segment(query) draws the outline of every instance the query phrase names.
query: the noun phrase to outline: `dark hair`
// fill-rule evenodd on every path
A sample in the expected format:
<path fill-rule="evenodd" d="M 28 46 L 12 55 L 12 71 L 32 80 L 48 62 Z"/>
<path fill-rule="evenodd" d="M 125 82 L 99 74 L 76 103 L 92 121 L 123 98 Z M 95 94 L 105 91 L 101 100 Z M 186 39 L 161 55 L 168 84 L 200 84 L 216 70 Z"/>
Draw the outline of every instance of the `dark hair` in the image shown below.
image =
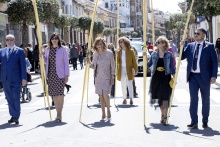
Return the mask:
<path fill-rule="evenodd" d="M 50 39 L 49 43 L 51 48 L 53 45 L 51 41 L 51 40 L 53 37 L 57 37 L 59 41 L 58 42 L 58 46 L 61 47 L 61 43 L 60 39 L 58 35 L 58 33 L 53 33 L 50 38 Z"/>
<path fill-rule="evenodd" d="M 197 28 L 197 30 L 199 30 L 204 34 L 207 36 L 207 31 L 203 28 Z"/>

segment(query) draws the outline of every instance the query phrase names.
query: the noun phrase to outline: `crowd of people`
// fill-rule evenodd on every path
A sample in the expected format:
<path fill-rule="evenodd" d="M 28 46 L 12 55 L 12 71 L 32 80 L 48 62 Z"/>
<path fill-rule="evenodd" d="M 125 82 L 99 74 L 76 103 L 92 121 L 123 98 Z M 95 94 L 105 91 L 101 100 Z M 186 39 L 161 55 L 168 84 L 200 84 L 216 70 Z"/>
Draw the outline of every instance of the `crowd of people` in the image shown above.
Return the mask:
<path fill-rule="evenodd" d="M 27 72 L 32 71 L 36 72 L 36 61 L 39 61 L 39 56 L 44 57 L 48 88 L 49 94 L 53 99 L 57 113 L 56 120 L 62 122 L 62 112 L 64 101 L 64 88 L 67 84 L 70 75 L 69 68 L 69 64 L 72 64 L 73 70 L 77 70 L 77 59 L 80 63 L 81 70 L 85 64 L 88 64 L 94 71 L 94 79 L 95 93 L 99 96 L 102 113 L 101 119 L 111 119 L 110 101 L 109 94 L 114 95 L 114 82 L 116 77 L 121 83 L 121 88 L 123 96 L 122 104 L 127 105 L 127 93 L 130 100 L 128 104 L 133 105 L 135 75 L 139 72 L 136 57 L 136 49 L 131 46 L 130 40 L 126 37 L 122 37 L 118 39 L 119 48 L 117 50 L 111 42 L 108 46 L 104 38 L 96 38 L 92 48 L 92 52 L 87 55 L 87 44 L 82 46 L 78 44 L 66 44 L 60 39 L 58 34 L 54 33 L 51 36 L 48 44 L 43 44 L 44 50 L 40 53 L 32 49 L 30 44 L 24 49 L 15 46 L 15 37 L 12 35 L 7 35 L 5 41 L 8 46 L 0 50 L 1 74 L 1 78 L 6 98 L 8 102 L 11 119 L 7 122 L 19 124 L 20 111 L 20 88 L 27 85 Z M 202 122 L 204 128 L 208 127 L 208 121 L 210 109 L 210 85 L 216 82 L 218 66 L 217 55 L 220 49 L 220 38 L 217 39 L 215 46 L 206 40 L 206 30 L 199 28 L 195 31 L 194 42 L 189 43 L 184 47 L 185 41 L 180 41 L 184 48 L 182 54 L 182 60 L 187 58 L 187 82 L 189 83 L 190 99 L 190 112 L 191 121 L 187 128 L 198 128 L 198 91 L 201 90 L 202 102 Z M 152 76 L 149 89 L 150 101 L 151 104 L 159 104 L 161 112 L 161 118 L 160 122 L 165 125 L 168 117 L 168 109 L 170 105 L 170 99 L 173 86 L 173 82 L 176 72 L 176 58 L 178 55 L 178 50 L 172 40 L 168 40 L 165 36 L 161 36 L 156 39 L 155 48 L 148 44 L 153 49 L 147 67 L 151 69 Z M 145 58 L 147 53 L 143 51 L 143 57 Z M 35 60 L 35 54 L 37 54 L 38 59 Z M 12 70 L 17 76 L 11 74 Z M 108 110 L 106 115 L 105 106 Z M 115 64 L 117 60 L 117 65 Z"/>

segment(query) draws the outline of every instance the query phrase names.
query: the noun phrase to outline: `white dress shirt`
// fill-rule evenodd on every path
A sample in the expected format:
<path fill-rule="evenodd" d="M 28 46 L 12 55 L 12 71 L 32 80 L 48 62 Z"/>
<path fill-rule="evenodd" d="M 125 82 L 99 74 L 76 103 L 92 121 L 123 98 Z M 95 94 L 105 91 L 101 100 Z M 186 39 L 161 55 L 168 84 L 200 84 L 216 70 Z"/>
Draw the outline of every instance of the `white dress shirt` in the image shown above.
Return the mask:
<path fill-rule="evenodd" d="M 192 64 L 191 72 L 196 73 L 200 73 L 200 60 L 201 54 L 203 47 L 203 45 L 204 41 L 203 41 L 200 43 L 196 42 L 196 44 L 194 50 L 193 58 L 194 60 L 194 56 L 197 46 L 197 44 L 200 44 L 199 49 L 197 63 L 197 68 L 194 72 L 193 67 L 193 61 Z"/>
<path fill-rule="evenodd" d="M 126 53 L 123 49 L 122 51 L 122 62 L 121 60 L 122 64 L 122 68 L 123 66 L 126 67 Z"/>

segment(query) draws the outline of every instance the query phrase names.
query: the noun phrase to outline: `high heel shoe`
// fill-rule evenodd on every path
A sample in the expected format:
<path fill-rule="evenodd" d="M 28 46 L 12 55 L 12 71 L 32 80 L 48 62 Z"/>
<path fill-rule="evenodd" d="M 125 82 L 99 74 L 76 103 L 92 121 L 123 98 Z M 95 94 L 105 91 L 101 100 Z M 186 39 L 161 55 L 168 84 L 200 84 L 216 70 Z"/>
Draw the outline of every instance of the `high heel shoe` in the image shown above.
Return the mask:
<path fill-rule="evenodd" d="M 67 94 L 68 93 L 71 87 L 71 86 L 66 84 L 65 86 L 67 90 Z"/>
<path fill-rule="evenodd" d="M 106 117 L 105 113 L 103 116 L 102 114 L 102 119 L 103 121 Z"/>
<path fill-rule="evenodd" d="M 164 117 L 163 121 L 163 125 L 165 126 L 169 125 L 167 123 L 166 125 L 167 117 Z"/>
<path fill-rule="evenodd" d="M 62 122 L 62 118 L 60 117 L 58 117 L 54 119 L 58 122 Z"/>

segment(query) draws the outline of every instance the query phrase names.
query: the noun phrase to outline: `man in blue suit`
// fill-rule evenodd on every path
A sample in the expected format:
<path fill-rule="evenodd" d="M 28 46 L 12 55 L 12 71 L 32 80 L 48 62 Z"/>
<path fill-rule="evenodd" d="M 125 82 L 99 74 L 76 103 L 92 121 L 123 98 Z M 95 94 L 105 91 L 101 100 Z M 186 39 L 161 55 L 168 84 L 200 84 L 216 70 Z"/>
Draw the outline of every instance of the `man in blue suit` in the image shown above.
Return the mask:
<path fill-rule="evenodd" d="M 7 47 L 4 48 L 0 50 L 0 61 L 2 66 L 1 69 L 1 81 L 2 81 L 5 94 L 8 104 L 9 108 L 9 112 L 11 116 L 11 119 L 7 121 L 9 122 L 7 123 L 13 123 L 19 124 L 20 110 L 20 93 L 21 85 L 25 86 L 27 82 L 26 81 L 26 68 L 25 55 L 23 49 L 19 48 L 15 45 L 15 37 L 10 34 L 6 36 L 6 41 Z"/>
<path fill-rule="evenodd" d="M 191 124 L 187 125 L 188 128 L 192 128 L 193 129 L 198 128 L 198 117 L 197 113 L 198 109 L 198 93 L 199 89 L 201 91 L 202 103 L 202 116 L 203 116 L 202 120 L 203 124 L 202 127 L 207 129 L 208 125 L 208 120 L 210 109 L 210 85 L 216 82 L 218 67 L 217 55 L 213 44 L 205 41 L 206 34 L 206 30 L 202 28 L 198 28 L 196 32 L 195 33 L 195 42 L 188 44 L 184 51 L 183 52 L 182 56 L 182 60 L 186 58 L 188 63 L 187 68 L 187 82 L 189 82 L 190 100 L 190 110 L 189 108 L 191 119 Z"/>

